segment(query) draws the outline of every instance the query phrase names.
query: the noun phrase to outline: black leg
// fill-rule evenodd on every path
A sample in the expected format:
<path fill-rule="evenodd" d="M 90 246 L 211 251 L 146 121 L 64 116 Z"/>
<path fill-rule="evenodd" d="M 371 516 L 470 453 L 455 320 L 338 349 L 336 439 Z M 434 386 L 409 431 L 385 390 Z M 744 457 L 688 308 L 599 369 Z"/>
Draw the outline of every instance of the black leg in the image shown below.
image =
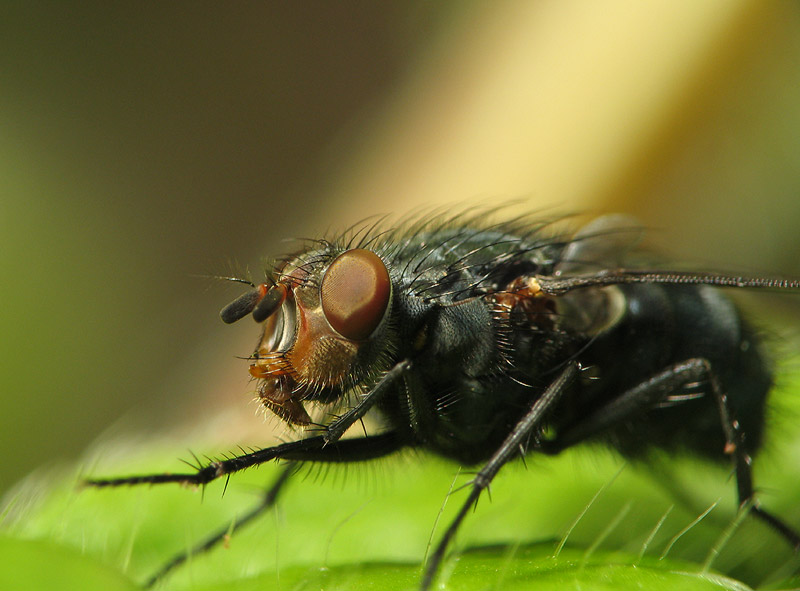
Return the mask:
<path fill-rule="evenodd" d="M 334 442 L 327 445 L 323 435 L 280 445 L 211 464 L 192 474 L 158 474 L 106 479 L 93 479 L 85 481 L 86 486 L 104 487 L 145 484 L 158 484 L 170 482 L 197 484 L 205 484 L 221 476 L 274 459 L 281 459 L 300 462 L 305 461 L 337 463 L 348 463 L 372 459 L 388 455 L 404 447 L 407 443 L 392 431 L 384 434 Z M 146 587 L 150 587 L 160 580 L 169 572 L 184 562 L 189 556 L 207 551 L 223 540 L 230 530 L 224 527 L 191 550 L 177 555 L 165 565 L 146 582 Z M 293 465 L 289 464 L 266 493 L 261 503 L 237 521 L 238 528 L 254 519 L 274 504 L 280 491 L 290 475 Z"/>
<path fill-rule="evenodd" d="M 371 459 L 387 455 L 403 447 L 406 443 L 394 431 L 377 435 L 328 443 L 324 436 L 316 436 L 267 448 L 221 461 L 217 461 L 199 469 L 194 473 L 173 474 L 167 473 L 104 479 L 87 479 L 83 484 L 94 487 L 106 487 L 145 484 L 159 484 L 173 482 L 188 484 L 204 485 L 220 477 L 275 459 L 329 462 L 351 462 Z"/>
<path fill-rule="evenodd" d="M 149 589 L 165 577 L 172 570 L 181 565 L 190 557 L 207 552 L 216 546 L 235 530 L 243 527 L 271 508 L 275 503 L 289 477 L 296 467 L 295 463 L 289 463 L 284 468 L 279 476 L 266 491 L 261 501 L 243 516 L 238 517 L 232 527 L 225 527 L 210 535 L 207 539 L 188 550 L 175 555 L 170 561 L 165 564 L 145 582 L 144 587 Z"/>
<path fill-rule="evenodd" d="M 707 359 L 695 358 L 673 365 L 624 393 L 607 405 L 565 431 L 557 435 L 555 439 L 541 442 L 541 452 L 554 454 L 590 438 L 646 409 L 651 408 L 688 384 L 704 380 L 708 382 L 718 405 L 721 425 L 726 439 L 724 452 L 732 457 L 736 473 L 737 491 L 740 506 L 751 504 L 751 512 L 782 535 L 796 550 L 800 550 L 800 535 L 778 518 L 760 507 L 754 496 L 754 488 L 752 480 L 752 458 L 747 451 L 738 421 L 732 416 L 727 396 L 723 391 Z"/>
<path fill-rule="evenodd" d="M 555 454 L 595 436 L 643 411 L 651 408 L 688 384 L 700 381 L 709 376 L 708 363 L 703 359 L 690 359 L 669 367 L 620 395 L 609 403 L 567 429 L 557 434 L 554 440 L 541 441 L 541 452 Z M 726 429 L 726 439 L 730 441 L 730 435 Z"/>
<path fill-rule="evenodd" d="M 740 508 L 750 504 L 750 512 L 783 536 L 796 552 L 800 551 L 800 534 L 777 517 L 760 507 L 758 500 L 754 496 L 754 488 L 752 478 L 752 458 L 746 449 L 744 439 L 739 423 L 731 413 L 727 396 L 722 390 L 715 375 L 706 361 L 706 367 L 713 392 L 718 402 L 721 419 L 726 436 L 726 442 L 725 453 L 732 455 L 736 472 L 737 490 Z"/>
<path fill-rule="evenodd" d="M 390 389 L 391 384 L 398 379 L 411 368 L 411 363 L 408 359 L 396 364 L 378 383 L 369 393 L 360 400 L 358 404 L 349 410 L 325 427 L 323 436 L 328 443 L 339 440 L 349 427 L 362 418 Z"/>
<path fill-rule="evenodd" d="M 514 428 L 507 438 L 473 480 L 470 494 L 442 537 L 426 565 L 421 585 L 422 591 L 427 591 L 431 586 L 434 577 L 443 559 L 448 546 L 470 508 L 474 506 L 483 490 L 487 488 L 494 477 L 503 465 L 520 452 L 528 438 L 537 431 L 548 410 L 558 401 L 561 395 L 578 374 L 580 369 L 577 363 L 571 362 L 562 371 Z"/>
<path fill-rule="evenodd" d="M 396 364 L 356 406 L 324 428 L 322 435 L 280 445 L 220 461 L 214 462 L 192 474 L 161 474 L 105 479 L 86 479 L 85 484 L 89 486 L 100 487 L 143 484 L 157 484 L 170 482 L 203 485 L 222 476 L 274 459 L 291 459 L 315 461 L 356 461 L 386 455 L 403 445 L 396 441 L 396 434 L 390 433 L 339 443 L 339 439 L 350 426 L 365 415 L 384 394 L 389 390 L 392 383 L 406 373 L 411 366 L 411 361 L 405 360 Z M 358 456 L 350 459 L 349 453 Z M 356 445 L 355 441 L 363 442 Z"/>
<path fill-rule="evenodd" d="M 220 477 L 275 459 L 296 461 L 337 462 L 351 462 L 367 460 L 387 455 L 398 450 L 408 443 L 392 432 L 350 440 L 340 441 L 341 437 L 350 426 L 365 415 L 390 388 L 391 384 L 402 376 L 412 366 L 408 360 L 396 364 L 356 406 L 324 428 L 322 435 L 291 442 L 220 461 L 213 462 L 204 467 L 199 467 L 195 473 L 170 474 L 166 473 L 106 479 L 86 479 L 85 486 L 104 487 L 145 484 L 159 484 L 173 482 L 200 485 L 204 485 Z M 228 535 L 230 528 L 223 528 L 210 536 L 203 542 L 186 552 L 176 555 L 146 582 L 146 587 L 151 587 L 172 570 L 186 561 L 189 556 L 210 550 Z M 253 520 L 274 504 L 292 469 L 291 465 L 285 468 L 281 475 L 267 491 L 259 504 L 237 521 L 239 527 Z"/>

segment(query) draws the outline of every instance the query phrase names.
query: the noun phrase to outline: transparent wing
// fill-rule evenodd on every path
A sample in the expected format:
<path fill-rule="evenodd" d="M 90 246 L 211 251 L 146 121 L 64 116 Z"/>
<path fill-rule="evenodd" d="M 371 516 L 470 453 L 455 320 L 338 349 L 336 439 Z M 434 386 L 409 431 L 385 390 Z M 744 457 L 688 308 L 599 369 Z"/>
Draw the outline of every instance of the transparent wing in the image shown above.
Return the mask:
<path fill-rule="evenodd" d="M 596 218 L 581 228 L 574 236 L 562 255 L 562 259 L 555 268 L 555 276 L 575 275 L 620 267 L 625 257 L 640 244 L 644 234 L 644 229 L 633 217 L 622 214 L 610 214 Z"/>
<path fill-rule="evenodd" d="M 612 270 L 621 267 L 626 256 L 640 244 L 644 233 L 643 228 L 634 218 L 623 214 L 613 214 L 603 216 L 591 221 L 577 232 L 570 243 L 564 250 L 561 261 L 555 266 L 554 276 L 574 276 L 606 269 Z M 563 317 L 569 319 L 574 329 L 589 334 L 597 334 L 614 325 L 625 311 L 626 302 L 622 291 L 617 287 L 583 289 L 568 293 L 558 299 L 559 310 Z"/>

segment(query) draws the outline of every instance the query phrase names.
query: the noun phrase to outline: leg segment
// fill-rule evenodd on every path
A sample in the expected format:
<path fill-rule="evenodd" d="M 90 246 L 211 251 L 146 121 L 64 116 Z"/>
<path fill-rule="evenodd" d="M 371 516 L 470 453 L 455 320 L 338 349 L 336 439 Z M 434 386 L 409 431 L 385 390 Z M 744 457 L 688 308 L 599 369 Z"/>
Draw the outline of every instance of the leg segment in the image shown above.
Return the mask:
<path fill-rule="evenodd" d="M 392 383 L 397 380 L 411 368 L 411 361 L 405 360 L 395 365 L 359 403 L 325 427 L 323 436 L 328 443 L 339 440 L 350 426 L 365 416 L 368 411 L 389 391 Z"/>
<path fill-rule="evenodd" d="M 426 566 L 421 584 L 421 590 L 426 591 L 431 587 L 434 577 L 443 559 L 448 546 L 470 508 L 474 506 L 483 490 L 487 488 L 494 477 L 503 465 L 517 453 L 529 437 L 535 433 L 547 413 L 559 399 L 561 395 L 576 377 L 580 370 L 577 362 L 570 362 L 519 422 L 500 447 L 474 478 L 469 496 L 437 545 Z"/>
<path fill-rule="evenodd" d="M 171 482 L 204 485 L 220 477 L 275 459 L 298 461 L 337 462 L 351 462 L 367 460 L 387 455 L 398 450 L 407 443 L 393 432 L 351 440 L 340 441 L 341 436 L 356 421 L 362 418 L 390 388 L 391 384 L 402 376 L 412 366 L 408 360 L 396 364 L 365 397 L 353 408 L 326 427 L 322 435 L 267 448 L 221 461 L 213 462 L 204 467 L 199 467 L 195 473 L 172 474 L 168 473 L 105 479 L 87 479 L 83 484 L 99 488 L 143 484 L 159 484 Z M 189 551 L 177 555 L 147 581 L 146 586 L 151 587 L 173 569 L 186 561 L 189 556 L 210 550 L 228 535 L 230 528 L 223 528 Z M 276 481 L 267 491 L 259 504 L 237 521 L 239 527 L 253 520 L 273 505 L 289 476 L 293 466 L 289 464 Z"/>
<path fill-rule="evenodd" d="M 387 455 L 403 447 L 406 443 L 394 431 L 377 435 L 328 443 L 324 436 L 316 436 L 267 448 L 221 461 L 217 461 L 199 469 L 194 473 L 174 474 L 168 473 L 105 479 L 87 479 L 83 484 L 95 487 L 106 487 L 145 484 L 158 484 L 172 482 L 188 484 L 204 485 L 220 477 L 275 459 L 329 462 L 349 462 L 367 460 Z"/>
<path fill-rule="evenodd" d="M 725 453 L 731 456 L 735 469 L 739 503 L 741 507 L 753 500 L 751 512 L 782 535 L 796 550 L 800 550 L 800 535 L 774 515 L 762 509 L 754 498 L 754 489 L 752 479 L 752 458 L 747 451 L 739 424 L 732 415 L 727 396 L 722 390 L 715 373 L 706 359 L 696 358 L 673 365 L 624 393 L 591 415 L 556 436 L 553 440 L 541 442 L 541 451 L 552 455 L 601 433 L 607 429 L 667 399 L 669 395 L 694 382 L 707 381 L 718 404 L 721 425 L 726 438 Z"/>
<path fill-rule="evenodd" d="M 273 505 L 289 477 L 295 462 L 309 461 L 339 463 L 355 462 L 377 458 L 390 454 L 404 447 L 406 442 L 392 431 L 379 435 L 334 442 L 327 445 L 323 436 L 314 437 L 261 450 L 219 462 L 215 462 L 193 474 L 159 474 L 107 479 L 86 480 L 85 485 L 103 487 L 174 482 L 203 485 L 221 476 L 274 459 L 292 460 L 268 490 L 260 503 L 239 519 L 236 525 L 240 527 L 253 520 Z M 189 556 L 208 551 L 226 537 L 230 530 L 226 527 L 216 532 L 189 551 L 176 555 L 146 582 L 146 587 L 151 587 L 172 570 L 186 561 Z"/>
<path fill-rule="evenodd" d="M 618 424 L 627 420 L 665 400 L 669 396 L 688 384 L 703 380 L 710 375 L 708 363 L 703 359 L 691 359 L 669 367 L 627 391 L 596 411 L 557 435 L 555 439 L 541 442 L 541 452 L 555 454 L 595 436 Z M 726 429 L 726 440 L 731 441 L 732 434 Z"/>
<path fill-rule="evenodd" d="M 184 563 L 190 557 L 207 552 L 216 546 L 235 530 L 240 528 L 252 521 L 272 507 L 277 500 L 279 494 L 283 489 L 291 474 L 297 466 L 293 463 L 289 463 L 284 468 L 279 476 L 266 491 L 260 503 L 259 503 L 244 515 L 237 518 L 235 526 L 222 528 L 210 535 L 207 539 L 188 550 L 175 555 L 170 561 L 165 564 L 145 582 L 144 587 L 151 588 L 171 571 Z"/>
<path fill-rule="evenodd" d="M 105 479 L 87 479 L 85 485 L 98 487 L 175 482 L 202 485 L 225 475 L 274 459 L 290 459 L 318 461 L 357 461 L 385 455 L 402 446 L 395 433 L 389 433 L 341 442 L 340 438 L 351 425 L 363 417 L 390 388 L 391 384 L 409 370 L 412 362 L 404 360 L 393 367 L 359 403 L 324 429 L 323 435 L 287 443 L 209 464 L 193 474 L 161 474 Z"/>

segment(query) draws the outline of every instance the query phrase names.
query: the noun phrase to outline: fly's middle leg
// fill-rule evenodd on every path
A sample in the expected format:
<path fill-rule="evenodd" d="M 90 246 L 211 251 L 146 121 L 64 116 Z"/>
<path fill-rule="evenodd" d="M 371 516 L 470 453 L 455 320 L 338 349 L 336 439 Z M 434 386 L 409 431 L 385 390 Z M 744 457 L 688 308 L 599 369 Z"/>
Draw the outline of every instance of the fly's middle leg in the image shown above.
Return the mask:
<path fill-rule="evenodd" d="M 523 449 L 527 440 L 537 432 L 546 416 L 580 372 L 580 366 L 575 362 L 570 362 L 531 407 L 488 461 L 473 479 L 469 496 L 443 535 L 426 565 L 421 585 L 421 591 L 427 591 L 431 586 L 435 575 L 444 558 L 447 549 L 469 509 L 475 505 L 483 490 L 487 489 L 500 468 Z"/>

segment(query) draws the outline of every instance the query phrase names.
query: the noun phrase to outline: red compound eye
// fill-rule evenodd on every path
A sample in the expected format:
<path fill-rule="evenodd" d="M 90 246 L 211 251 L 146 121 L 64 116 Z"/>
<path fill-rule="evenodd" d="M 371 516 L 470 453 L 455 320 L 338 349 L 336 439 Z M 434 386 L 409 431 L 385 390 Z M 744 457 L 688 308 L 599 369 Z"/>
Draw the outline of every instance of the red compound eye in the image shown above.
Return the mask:
<path fill-rule="evenodd" d="M 391 291 L 391 284 L 388 272 L 382 260 L 373 252 L 363 249 L 353 249 L 340 254 L 328 268 L 321 283 L 320 292 L 323 311 L 330 325 L 342 336 L 351 340 L 364 340 L 376 329 L 384 315 L 388 305 Z"/>

